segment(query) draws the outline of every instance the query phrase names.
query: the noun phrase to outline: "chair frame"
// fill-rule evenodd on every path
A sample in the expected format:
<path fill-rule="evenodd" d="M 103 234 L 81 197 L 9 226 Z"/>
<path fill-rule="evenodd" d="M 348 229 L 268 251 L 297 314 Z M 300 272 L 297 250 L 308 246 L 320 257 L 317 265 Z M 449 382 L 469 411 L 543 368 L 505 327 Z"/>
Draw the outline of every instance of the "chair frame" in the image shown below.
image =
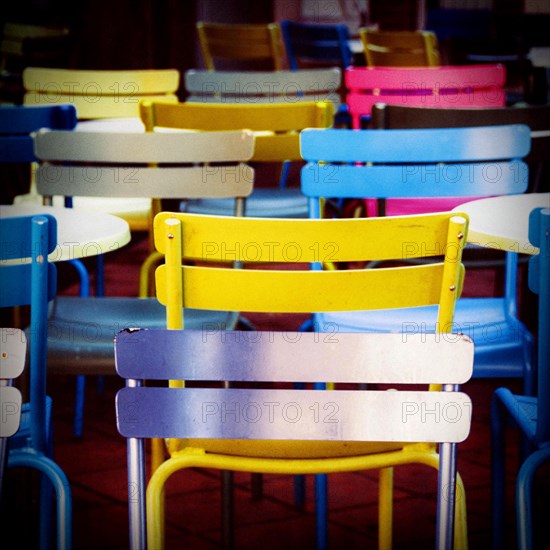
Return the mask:
<path fill-rule="evenodd" d="M 319 262 L 321 249 L 336 261 L 348 261 L 362 257 L 401 257 L 403 240 L 427 242 L 433 240 L 433 233 L 423 233 L 426 228 L 441 223 L 439 237 L 450 245 L 434 248 L 450 250 L 451 245 L 460 255 L 467 224 L 466 218 L 448 213 L 417 218 L 389 219 L 303 220 L 218 217 L 176 213 L 161 213 L 155 217 L 155 241 L 157 249 L 166 256 L 166 263 L 157 269 L 157 297 L 167 308 L 168 330 L 182 330 L 182 307 L 212 308 L 222 304 L 235 311 L 311 312 L 320 309 L 349 309 L 349 292 L 360 297 L 352 307 L 360 309 L 384 307 L 379 300 L 388 283 L 388 270 L 375 282 L 370 269 L 348 272 L 248 270 L 214 269 L 210 267 L 182 266 L 182 258 L 222 262 L 229 260 L 243 262 L 293 262 L 281 247 L 258 247 L 256 243 L 269 242 L 277 235 L 277 242 L 290 242 L 301 251 L 300 262 Z M 460 292 L 463 273 L 455 255 L 453 260 L 443 262 L 445 284 L 439 290 L 428 285 L 428 271 L 407 271 L 408 275 L 421 277 L 423 284 L 410 282 L 407 288 L 431 290 L 432 296 L 417 297 L 421 301 L 441 303 L 440 327 L 450 326 L 454 301 Z M 385 499 L 391 499 L 391 477 L 382 477 L 384 486 L 381 525 L 391 526 L 391 504 Z M 158 545 L 162 539 L 162 521 L 148 516 L 153 539 L 152 546 Z M 162 465 L 154 471 L 160 485 L 153 490 L 150 502 L 156 502 L 165 475 L 171 467 Z M 438 459 L 429 445 L 427 454 L 421 451 L 422 463 L 434 465 Z M 455 536 L 464 541 L 464 509 L 460 508 L 458 515 L 460 526 Z M 322 229 L 327 232 L 326 237 L 340 246 L 322 249 Z M 409 292 L 404 292 L 395 300 L 418 304 Z M 391 528 L 382 531 L 383 544 L 391 540 Z M 418 455 L 408 452 L 396 460 L 398 464 Z M 254 235 L 254 259 L 249 256 L 250 235 Z M 460 503 L 464 504 L 463 486 L 459 483 Z M 273 290 L 267 294 L 261 290 L 266 283 Z M 179 449 L 177 440 L 172 440 L 171 451 Z M 441 274 L 436 266 L 432 273 L 438 280 Z M 234 469 L 234 464 L 229 461 L 222 469 Z M 381 468 L 378 454 L 373 468 Z M 397 224 L 402 231 L 389 230 Z M 345 297 L 337 290 L 346 288 Z M 259 275 L 262 281 L 252 282 Z M 404 224 L 409 228 L 403 232 Z"/>
<path fill-rule="evenodd" d="M 72 536 L 72 500 L 69 482 L 64 472 L 52 458 L 51 421 L 47 419 L 51 413 L 46 392 L 47 336 L 46 332 L 48 303 L 56 295 L 56 267 L 46 259 L 53 252 L 57 243 L 56 221 L 51 215 L 0 219 L 0 241 L 14 243 L 11 247 L 2 247 L 1 253 L 3 282 L 0 305 L 6 307 L 31 305 L 30 346 L 30 397 L 28 409 L 24 410 L 22 429 L 11 440 L 22 439 L 9 453 L 8 464 L 9 468 L 22 467 L 35 469 L 42 474 L 40 498 L 40 528 L 41 540 L 44 545 L 48 544 L 50 533 L 49 517 L 51 510 L 51 488 L 55 488 L 57 513 L 56 518 L 58 549 L 70 548 Z M 31 251 L 30 263 L 21 254 L 27 250 Z M 15 240 L 18 235 L 19 243 Z"/>

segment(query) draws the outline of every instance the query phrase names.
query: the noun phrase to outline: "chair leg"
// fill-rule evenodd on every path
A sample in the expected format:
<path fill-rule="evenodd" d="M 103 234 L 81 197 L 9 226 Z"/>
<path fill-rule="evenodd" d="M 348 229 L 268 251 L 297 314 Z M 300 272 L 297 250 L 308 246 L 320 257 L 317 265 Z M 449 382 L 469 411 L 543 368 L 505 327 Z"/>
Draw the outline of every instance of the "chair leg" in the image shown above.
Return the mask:
<path fill-rule="evenodd" d="M 492 546 L 494 550 L 500 550 L 503 546 L 503 532 L 505 523 L 505 412 L 498 396 L 499 395 L 494 393 L 491 404 L 491 469 L 492 485 L 491 494 L 492 516 Z"/>
<path fill-rule="evenodd" d="M 73 423 L 73 434 L 77 437 L 82 437 L 83 431 L 83 422 L 85 399 L 85 391 L 86 379 L 85 375 L 77 375 L 76 378 L 75 403 L 75 409 Z"/>
<path fill-rule="evenodd" d="M 454 546 L 455 550 L 467 550 L 468 546 L 467 508 L 466 495 L 464 485 L 459 473 L 457 471 L 456 476 L 456 494 L 455 515 Z"/>
<path fill-rule="evenodd" d="M 54 461 L 43 455 L 33 453 L 25 451 L 15 451 L 10 454 L 9 461 L 9 467 L 24 467 L 36 469 L 46 476 L 50 481 L 56 493 L 56 512 L 57 550 L 65 550 L 70 549 L 72 544 L 72 500 L 71 491 L 68 479 L 63 471 Z"/>
<path fill-rule="evenodd" d="M 518 550 L 531 550 L 533 547 L 533 520 L 532 516 L 533 500 L 532 490 L 534 477 L 539 467 L 544 463 L 550 460 L 550 448 L 546 448 L 535 452 L 528 457 L 521 466 L 516 483 L 516 505 L 518 537 Z"/>
<path fill-rule="evenodd" d="M 379 550 L 390 550 L 392 546 L 393 520 L 393 468 L 383 468 L 379 470 L 379 532 L 379 542 L 378 544 Z"/>
<path fill-rule="evenodd" d="M 225 550 L 232 550 L 234 547 L 234 475 L 232 471 L 222 471 L 221 474 L 222 487 L 221 491 L 222 499 L 221 497 L 222 507 L 221 511 L 222 521 L 222 548 Z"/>
<path fill-rule="evenodd" d="M 315 503 L 316 525 L 316 530 L 317 550 L 326 550 L 328 546 L 328 476 L 325 474 L 317 474 L 315 477 Z"/>

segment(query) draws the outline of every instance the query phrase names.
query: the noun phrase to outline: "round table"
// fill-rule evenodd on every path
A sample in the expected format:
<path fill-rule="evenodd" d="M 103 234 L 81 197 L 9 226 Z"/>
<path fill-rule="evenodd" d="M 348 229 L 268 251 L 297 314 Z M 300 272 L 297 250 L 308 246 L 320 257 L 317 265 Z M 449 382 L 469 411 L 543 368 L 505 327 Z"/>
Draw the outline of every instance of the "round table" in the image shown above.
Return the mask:
<path fill-rule="evenodd" d="M 49 261 L 62 261 L 99 255 L 118 249 L 129 243 L 131 237 L 128 222 L 114 215 L 88 211 L 48 206 L 25 204 L 1 205 L 0 210 L 0 218 L 7 218 L 34 215 L 49 214 L 57 219 L 57 247 L 49 256 Z"/>
<path fill-rule="evenodd" d="M 470 220 L 468 232 L 468 242 L 479 246 L 533 255 L 538 253 L 538 249 L 530 244 L 528 237 L 529 214 L 534 208 L 543 207 L 550 208 L 550 193 L 526 193 L 528 194 L 500 196 L 480 199 L 462 204 L 454 208 L 452 212 L 462 212 L 468 215 Z"/>

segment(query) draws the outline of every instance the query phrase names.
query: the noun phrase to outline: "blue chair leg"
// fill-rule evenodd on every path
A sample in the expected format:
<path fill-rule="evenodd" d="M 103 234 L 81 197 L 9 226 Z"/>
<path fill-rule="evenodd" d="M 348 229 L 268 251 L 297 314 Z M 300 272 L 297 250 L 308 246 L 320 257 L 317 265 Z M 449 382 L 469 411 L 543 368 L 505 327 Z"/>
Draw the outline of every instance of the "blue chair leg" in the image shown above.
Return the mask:
<path fill-rule="evenodd" d="M 13 451 L 9 457 L 9 467 L 23 467 L 32 468 L 38 470 L 48 478 L 56 493 L 56 512 L 57 550 L 69 550 L 72 545 L 72 499 L 70 486 L 67 478 L 64 472 L 54 461 L 43 455 L 33 453 L 26 451 Z M 48 547 L 49 541 L 45 540 L 45 536 L 41 532 L 41 547 Z"/>
<path fill-rule="evenodd" d="M 326 550 L 328 545 L 328 480 L 326 474 L 317 474 L 315 477 L 315 502 L 316 524 L 316 532 L 317 550 Z"/>
<path fill-rule="evenodd" d="M 79 375 L 76 377 L 75 400 L 75 410 L 73 422 L 73 434 L 77 437 L 81 437 L 83 433 L 84 398 L 85 396 L 85 375 Z M 90 280 L 88 272 L 83 263 L 79 260 L 71 260 L 71 263 L 78 273 L 80 280 L 80 297 L 90 297 Z"/>
<path fill-rule="evenodd" d="M 516 502 L 517 524 L 518 550 L 531 550 L 533 547 L 533 519 L 532 514 L 533 510 L 533 499 L 532 490 L 534 477 L 539 467 L 544 463 L 550 461 L 550 447 L 548 447 L 532 453 L 523 463 L 518 474 L 516 485 Z"/>
<path fill-rule="evenodd" d="M 498 395 L 493 395 L 491 405 L 491 472 L 492 480 L 491 493 L 492 505 L 492 542 L 494 550 L 500 550 L 503 546 L 503 535 L 505 516 L 505 429 L 505 420 L 504 411 Z"/>

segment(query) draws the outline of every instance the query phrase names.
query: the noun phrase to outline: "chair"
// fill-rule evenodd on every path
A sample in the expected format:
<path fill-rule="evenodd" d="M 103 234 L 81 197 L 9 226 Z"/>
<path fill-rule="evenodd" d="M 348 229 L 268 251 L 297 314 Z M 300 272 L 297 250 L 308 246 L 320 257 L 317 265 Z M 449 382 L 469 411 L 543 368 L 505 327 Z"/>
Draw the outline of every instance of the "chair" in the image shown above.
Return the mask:
<path fill-rule="evenodd" d="M 550 274 L 550 208 L 533 210 L 529 220 L 529 239 L 534 246 L 539 248 L 539 253 L 530 259 L 529 268 L 529 289 L 538 295 L 538 362 L 537 379 L 538 385 L 537 396 L 513 394 L 507 387 L 498 388 L 493 395 L 491 415 L 492 439 L 492 496 L 493 548 L 501 548 L 504 543 L 503 534 L 505 515 L 505 435 L 507 420 L 512 420 L 528 443 L 530 448 L 526 456 L 522 460 L 516 482 L 516 493 L 517 545 L 522 550 L 534 548 L 533 502 L 534 476 L 539 467 L 550 460 L 550 402 L 548 398 L 550 390 L 550 352 L 548 338 L 550 323 L 550 297 L 548 285 Z"/>
<path fill-rule="evenodd" d="M 20 425 L 22 404 L 21 392 L 13 386 L 14 380 L 22 374 L 25 366 L 27 342 L 24 332 L 19 329 L 7 328 L 1 328 L 0 332 L 3 350 L 0 360 L 0 409 L 2 413 L 2 420 L 0 424 L 0 498 L 3 498 L 3 492 L 8 439 L 18 431 Z"/>
<path fill-rule="evenodd" d="M 366 63 L 368 67 L 388 66 L 393 67 L 434 67 L 440 65 L 440 57 L 438 49 L 438 41 L 434 32 L 422 30 L 412 31 L 400 31 L 378 30 L 363 27 L 358 30 L 365 55 Z"/>
<path fill-rule="evenodd" d="M 96 70 L 60 69 L 29 67 L 23 71 L 23 82 L 26 92 L 24 98 L 25 105 L 39 105 L 61 103 L 71 103 L 76 107 L 79 121 L 94 119 L 139 117 L 139 101 L 146 98 L 176 102 L 179 83 L 179 73 L 176 69 L 134 70 Z M 152 223 L 152 207 L 150 198 L 122 197 L 117 198 L 79 197 L 72 202 L 74 207 L 114 214 L 125 219 L 133 231 L 149 231 Z M 37 201 L 36 195 L 31 191 L 30 195 L 19 198 L 16 202 Z M 56 198 L 53 204 L 62 206 Z"/>
<path fill-rule="evenodd" d="M 45 196 L 58 195 L 112 197 L 125 196 L 166 198 L 195 197 L 234 197 L 237 202 L 236 209 L 240 213 L 242 198 L 251 193 L 253 182 L 253 170 L 243 163 L 253 155 L 255 137 L 247 131 L 220 132 L 134 133 L 70 132 L 42 130 L 35 137 L 35 152 L 41 163 L 36 174 L 38 192 Z M 165 310 L 153 299 L 98 297 L 91 298 L 63 296 L 55 300 L 48 322 L 48 330 L 51 337 L 48 353 L 49 372 L 81 375 L 88 374 L 114 374 L 112 341 L 117 331 L 128 324 L 157 328 L 166 326 Z M 189 312 L 188 323 L 196 329 L 206 325 L 233 327 L 237 317 L 229 312 L 211 312 Z M 82 434 L 84 387 L 84 379 L 79 377 L 75 421 L 75 434 Z"/>
<path fill-rule="evenodd" d="M 200 45 L 207 70 L 232 69 L 243 69 L 248 68 L 257 69 L 280 70 L 284 68 L 284 47 L 282 42 L 280 28 L 277 23 L 261 24 L 248 24 L 214 23 L 199 21 L 196 26 Z"/>
<path fill-rule="evenodd" d="M 335 197 L 339 188 L 347 193 L 342 198 L 355 198 L 367 195 L 372 198 L 445 196 L 459 193 L 472 197 L 523 193 L 527 186 L 527 166 L 521 159 L 529 152 L 530 139 L 528 126 L 520 125 L 464 128 L 385 130 L 381 131 L 311 130 L 302 133 L 301 152 L 307 163 L 302 170 L 302 192 L 313 199 L 311 213 L 313 217 L 319 216 L 317 204 L 319 197 Z M 534 342 L 531 334 L 517 316 L 517 253 L 507 252 L 505 293 L 497 297 L 460 298 L 457 302 L 453 326 L 471 337 L 475 344 L 474 377 L 522 377 L 527 393 L 532 392 Z M 384 311 L 321 313 L 314 316 L 315 330 L 324 331 L 336 326 L 340 331 L 392 332 L 434 332 L 437 328 L 435 321 L 436 310 L 432 307 L 397 309 L 391 313 Z M 498 171 L 498 177 L 489 175 L 488 169 Z"/>
<path fill-rule="evenodd" d="M 289 66 L 292 71 L 318 66 L 327 67 L 335 66 L 344 69 L 352 64 L 353 55 L 349 45 L 350 37 L 348 27 L 344 24 L 318 24 L 297 22 L 283 19 L 280 24 Z"/>
<path fill-rule="evenodd" d="M 300 360 L 299 346 L 279 346 L 283 339 L 275 333 L 218 333 L 198 334 L 182 329 L 182 307 L 225 308 L 236 311 L 293 312 L 394 307 L 402 301 L 409 305 L 424 303 L 439 304 L 439 325 L 444 332 L 451 325 L 453 304 L 460 289 L 463 274 L 459 256 L 467 227 L 466 218 L 449 213 L 406 218 L 299 220 L 216 217 L 181 213 L 161 213 L 155 217 L 155 245 L 167 260 L 156 272 L 158 298 L 167 308 L 169 338 L 192 342 L 219 343 L 214 349 L 186 350 L 187 365 L 200 379 L 269 380 L 271 358 L 285 371 L 280 380 L 318 382 L 338 375 L 351 360 L 350 352 L 357 343 L 353 335 L 338 334 L 335 343 L 315 345 L 316 334 L 291 334 L 289 339 L 304 345 L 311 360 Z M 272 473 L 302 474 L 377 468 L 416 462 L 437 467 L 440 459 L 433 444 L 412 447 L 395 442 L 410 439 L 402 432 L 389 437 L 388 445 L 337 441 L 256 441 L 264 437 L 271 439 L 304 438 L 304 432 L 290 435 L 291 425 L 280 427 L 288 432 L 261 436 L 248 421 L 243 424 L 244 432 L 177 432 L 158 430 L 157 412 L 139 405 L 136 414 L 146 413 L 151 431 L 142 431 L 142 417 L 126 416 L 128 401 L 138 398 L 125 390 L 117 396 L 118 428 L 129 439 L 131 487 L 138 487 L 139 501 L 131 503 L 131 546 L 144 547 L 143 457 L 141 437 L 171 437 L 169 447 L 171 457 L 155 471 L 149 483 L 147 498 L 147 523 L 149 548 L 163 547 L 163 485 L 172 472 L 188 467 L 211 467 L 219 469 Z M 454 251 L 442 263 L 398 269 L 334 271 L 261 269 L 262 263 L 317 262 L 329 257 L 336 262 L 380 258 L 400 258 L 408 242 L 427 242 L 430 246 L 410 252 L 416 256 L 436 250 Z M 143 330 L 118 335 L 116 347 L 118 373 L 129 378 L 149 377 L 149 371 L 133 362 L 141 374 L 128 371 L 126 354 L 133 336 L 142 356 L 155 351 L 150 344 L 156 335 Z M 391 544 L 391 476 L 386 468 L 381 495 L 380 546 Z M 465 502 L 462 485 L 458 484 L 456 543 L 466 543 Z M 325 370 L 325 360 L 331 346 L 338 344 L 347 352 L 345 360 L 334 355 L 335 371 Z M 222 358 L 239 365 L 251 376 L 240 378 L 223 369 L 214 375 Z M 236 270 L 214 267 L 235 259 L 254 262 L 258 268 Z M 337 437 L 339 430 L 315 430 L 315 422 L 307 422 L 312 440 Z M 173 365 L 158 377 L 178 380 L 193 378 Z M 359 353 L 360 361 L 368 361 L 367 357 L 379 336 L 368 335 L 365 341 L 365 352 Z M 301 394 L 285 389 L 285 401 L 303 404 Z M 246 353 L 263 350 L 261 362 L 253 367 Z M 207 262 L 201 267 L 182 266 L 182 258 Z M 314 392 L 320 401 L 337 399 L 333 393 Z M 400 337 L 389 337 L 387 351 L 403 343 Z M 412 441 L 434 441 L 425 434 L 409 435 Z M 447 378 L 433 378 L 431 374 L 421 382 L 448 383 Z M 204 403 L 225 401 L 220 393 L 217 398 L 205 395 Z M 234 351 L 223 352 L 219 345 L 224 339 Z M 265 348 L 254 344 L 262 340 L 278 343 Z M 385 364 L 376 365 L 378 354 L 372 354 L 376 368 L 385 371 Z M 182 358 L 181 347 L 171 355 Z M 167 342 L 161 346 L 165 352 L 172 347 Z M 445 538 L 452 543 L 452 527 Z M 379 433 L 372 440 L 387 439 Z M 389 381 L 405 381 L 401 375 Z M 206 357 L 208 366 L 197 362 Z M 353 436 L 341 433 L 344 440 Z M 396 284 L 387 285 L 390 277 Z"/>
<path fill-rule="evenodd" d="M 257 163 L 273 163 L 289 161 L 301 161 L 299 150 L 299 139 L 300 131 L 308 127 L 327 127 L 332 124 L 334 109 L 333 103 L 326 101 L 320 102 L 305 102 L 246 105 L 184 102 L 177 104 L 171 104 L 159 102 L 144 102 L 141 106 L 141 117 L 147 129 L 152 130 L 158 127 L 203 130 L 236 130 L 245 128 L 257 133 L 254 154 L 251 161 Z M 257 183 L 256 188 L 246 202 L 245 215 L 253 217 L 307 217 L 307 200 L 296 186 L 280 188 Z M 183 211 L 221 215 L 232 215 L 232 203 L 227 200 L 200 199 L 185 201 L 182 205 Z"/>
<path fill-rule="evenodd" d="M 6 171 L 6 175 L 2 179 L 3 198 L 10 204 L 14 197 L 23 190 L 34 184 L 32 177 L 32 164 L 35 160 L 31 133 L 41 128 L 68 129 L 74 128 L 77 122 L 75 108 L 69 105 L 59 105 L 32 107 L 10 106 L 0 106 L 0 162 Z"/>
<path fill-rule="evenodd" d="M 506 72 L 504 66 L 497 64 L 479 65 L 448 66 L 417 68 L 385 67 L 349 68 L 345 74 L 345 83 L 349 91 L 346 100 L 354 128 L 361 128 L 361 117 L 369 117 L 374 103 L 379 103 L 431 107 L 505 107 L 505 88 Z"/>
<path fill-rule="evenodd" d="M 295 102 L 302 101 L 332 101 L 338 107 L 340 103 L 339 91 L 342 71 L 337 67 L 316 69 L 305 69 L 297 71 L 208 71 L 191 69 L 185 73 L 185 89 L 187 93 L 186 101 L 190 102 L 239 103 L 243 104 Z"/>
<path fill-rule="evenodd" d="M 41 473 L 40 512 L 40 538 L 43 548 L 49 543 L 51 528 L 49 522 L 51 511 L 51 487 L 56 491 L 56 529 L 58 549 L 71 548 L 72 506 L 70 485 L 64 472 L 51 458 L 53 449 L 51 417 L 52 404 L 46 393 L 47 346 L 47 322 L 48 302 L 54 298 L 56 290 L 56 270 L 54 265 L 47 260 L 49 254 L 55 250 L 57 240 L 55 219 L 50 216 L 0 218 L 0 242 L 10 244 L 2 247 L 0 252 L 2 283 L 0 294 L 0 307 L 9 308 L 17 306 L 30 305 L 30 360 L 29 401 L 23 408 L 20 430 L 11 438 L 7 465 L 11 468 L 20 467 L 31 468 Z M 31 255 L 29 263 L 28 259 L 29 250 Z"/>
<path fill-rule="evenodd" d="M 22 72 L 27 66 L 67 67 L 69 63 L 72 49 L 72 38 L 69 28 L 54 26 L 30 25 L 12 22 L 7 22 L 3 24 L 0 46 L 0 95 L 2 102 L 17 104 L 22 102 L 24 91 L 22 80 Z"/>
<path fill-rule="evenodd" d="M 550 105 L 517 105 L 512 107 L 478 108 L 441 108 L 433 107 L 429 108 L 397 105 L 375 104 L 372 110 L 372 127 L 378 129 L 431 128 L 484 126 L 514 124 L 526 124 L 531 130 L 531 148 L 525 160 L 529 166 L 529 181 L 528 192 L 543 192 L 548 190 L 547 178 L 548 172 L 548 160 L 550 152 Z"/>

